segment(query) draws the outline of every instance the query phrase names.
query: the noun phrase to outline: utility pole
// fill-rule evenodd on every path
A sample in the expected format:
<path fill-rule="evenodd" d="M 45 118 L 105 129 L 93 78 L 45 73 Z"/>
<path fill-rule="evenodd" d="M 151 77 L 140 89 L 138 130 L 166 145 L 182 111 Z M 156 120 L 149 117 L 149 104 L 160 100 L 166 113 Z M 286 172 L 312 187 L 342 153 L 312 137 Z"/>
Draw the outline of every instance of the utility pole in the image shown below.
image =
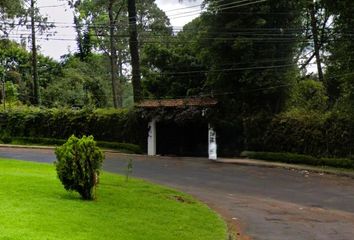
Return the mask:
<path fill-rule="evenodd" d="M 323 73 L 321 57 L 320 52 L 319 36 L 318 31 L 318 27 L 316 15 L 316 8 L 317 10 L 316 4 L 317 3 L 312 0 L 310 0 L 309 11 L 310 11 L 311 25 L 312 32 L 314 44 L 314 48 L 316 59 L 317 66 L 318 72 L 318 77 L 320 82 L 324 82 L 324 77 Z"/>
<path fill-rule="evenodd" d="M 134 102 L 140 102 L 142 99 L 141 76 L 140 70 L 139 47 L 137 25 L 136 0 L 128 0 L 128 5 L 129 27 L 129 33 L 130 31 L 129 43 L 131 56 L 132 74 L 132 79 L 134 98 Z"/>
<path fill-rule="evenodd" d="M 40 104 L 39 87 L 38 75 L 37 58 L 37 50 L 36 41 L 35 14 L 35 6 L 36 0 L 31 0 L 31 7 L 30 11 L 31 17 L 31 23 L 32 43 L 32 72 L 34 91 L 34 97 L 33 102 L 35 105 L 39 105 Z"/>

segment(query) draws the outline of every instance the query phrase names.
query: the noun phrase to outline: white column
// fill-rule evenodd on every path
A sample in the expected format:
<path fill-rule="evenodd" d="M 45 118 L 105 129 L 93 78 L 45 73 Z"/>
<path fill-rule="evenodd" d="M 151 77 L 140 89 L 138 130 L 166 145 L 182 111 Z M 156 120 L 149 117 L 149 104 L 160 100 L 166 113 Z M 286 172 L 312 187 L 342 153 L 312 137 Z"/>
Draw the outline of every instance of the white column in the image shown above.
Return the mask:
<path fill-rule="evenodd" d="M 216 137 L 216 133 L 213 128 L 212 128 L 210 124 L 209 125 L 208 137 L 209 143 L 209 148 L 208 146 L 209 154 L 209 159 L 212 160 L 217 160 L 217 146 Z"/>
<path fill-rule="evenodd" d="M 148 125 L 149 130 L 148 137 L 148 155 L 151 156 L 155 156 L 156 154 L 156 140 L 157 136 L 156 127 L 156 120 L 154 117 Z"/>

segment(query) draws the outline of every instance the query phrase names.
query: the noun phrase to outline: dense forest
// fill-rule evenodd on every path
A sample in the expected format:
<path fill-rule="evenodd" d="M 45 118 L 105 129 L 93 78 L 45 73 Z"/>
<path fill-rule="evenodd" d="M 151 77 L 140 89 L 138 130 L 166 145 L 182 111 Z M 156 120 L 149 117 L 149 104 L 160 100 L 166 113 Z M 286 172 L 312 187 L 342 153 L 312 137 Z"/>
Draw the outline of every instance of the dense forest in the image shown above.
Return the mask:
<path fill-rule="evenodd" d="M 302 0 L 268 0 L 260 1 L 206 0 L 200 5 L 201 15 L 179 30 L 171 25 L 166 13 L 159 9 L 154 0 L 136 0 L 136 19 L 132 24 L 128 4 L 121 0 L 70 0 L 66 2 L 73 11 L 73 20 L 76 33 L 77 51 L 63 56 L 60 62 L 40 54 L 34 59 L 35 45 L 27 49 L 23 40 L 22 44 L 12 41 L 8 33 L 17 26 L 33 27 L 35 34 L 45 34 L 50 29 L 55 28 L 55 24 L 48 22 L 46 17 L 40 15 L 34 0 L 19 0 L 15 1 L 0 1 L 1 17 L 0 29 L 2 36 L 0 47 L 1 74 L 5 91 L 0 94 L 9 106 L 38 105 L 45 108 L 61 107 L 100 108 L 128 108 L 134 106 L 134 93 L 138 92 L 136 81 L 141 80 L 143 98 L 150 99 L 212 97 L 220 100 L 214 124 L 228 131 L 226 141 L 234 141 L 235 147 L 242 142 L 243 148 L 306 152 L 319 154 L 323 149 L 289 149 L 277 146 L 277 141 L 292 141 L 284 137 L 290 134 L 295 137 L 293 141 L 306 145 L 305 131 L 315 131 L 310 135 L 315 138 L 318 127 L 340 134 L 329 138 L 349 138 L 352 134 L 351 130 L 342 130 L 353 114 L 354 94 L 354 43 L 352 39 L 354 32 L 354 2 L 350 0 L 320 0 L 316 1 Z M 141 77 L 132 76 L 131 47 L 132 25 L 137 27 Z M 272 131 L 264 133 L 264 126 L 272 126 Z M 327 147 L 327 154 L 337 154 L 337 150 L 331 150 Z M 268 145 L 266 139 L 273 139 Z M 185 12 L 191 11 L 186 7 Z"/>

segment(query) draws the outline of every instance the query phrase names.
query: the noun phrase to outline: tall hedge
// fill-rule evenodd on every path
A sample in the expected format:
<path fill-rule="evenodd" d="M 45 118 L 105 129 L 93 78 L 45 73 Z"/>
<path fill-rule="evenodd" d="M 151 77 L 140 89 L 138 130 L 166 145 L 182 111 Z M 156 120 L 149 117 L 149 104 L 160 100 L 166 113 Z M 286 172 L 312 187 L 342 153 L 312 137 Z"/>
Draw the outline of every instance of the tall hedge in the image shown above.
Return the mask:
<path fill-rule="evenodd" d="M 216 124 L 219 154 L 221 156 L 235 156 L 244 150 L 268 152 L 286 152 L 311 155 L 318 157 L 351 157 L 354 152 L 354 117 L 347 114 L 332 112 L 325 113 L 321 112 L 298 110 L 294 110 L 271 117 L 264 113 L 232 121 L 218 121 L 222 123 Z M 74 134 L 80 137 L 84 135 L 93 135 L 97 141 L 111 141 L 136 144 L 146 150 L 147 132 L 147 121 L 141 118 L 141 114 L 131 110 L 97 110 L 93 111 L 60 109 L 30 109 L 24 108 L 0 113 L 0 135 L 7 135 L 13 137 L 32 137 L 65 139 Z"/>
<path fill-rule="evenodd" d="M 77 136 L 92 135 L 99 141 L 111 141 L 133 143 L 141 146 L 145 148 L 147 136 L 147 123 L 136 113 L 132 110 L 96 110 L 92 111 L 84 110 L 58 109 L 29 109 L 14 109 L 4 112 L 0 112 L 0 135 L 8 135 L 12 137 L 32 137 L 65 139 L 69 137 L 73 134 Z"/>
<path fill-rule="evenodd" d="M 354 119 L 348 115 L 335 112 L 329 112 L 325 113 L 317 112 L 291 111 L 289 112 L 280 114 L 274 117 L 269 123 L 268 127 L 261 126 L 264 130 L 262 135 L 255 143 L 253 140 L 253 145 L 249 146 L 249 150 L 265 151 L 272 152 L 289 152 L 322 157 L 350 157 L 354 152 Z M 253 136 L 246 136 L 254 139 Z"/>

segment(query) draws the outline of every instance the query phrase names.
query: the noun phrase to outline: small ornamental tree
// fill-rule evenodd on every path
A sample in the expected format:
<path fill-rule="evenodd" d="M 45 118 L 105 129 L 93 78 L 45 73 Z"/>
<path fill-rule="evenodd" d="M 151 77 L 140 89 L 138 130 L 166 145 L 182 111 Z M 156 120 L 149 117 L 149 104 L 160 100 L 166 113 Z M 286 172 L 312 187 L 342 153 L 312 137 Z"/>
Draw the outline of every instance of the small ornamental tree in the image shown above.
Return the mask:
<path fill-rule="evenodd" d="M 96 145 L 93 136 L 78 138 L 72 135 L 64 145 L 56 148 L 55 152 L 57 159 L 55 163 L 58 176 L 67 191 L 76 191 L 81 195 L 84 200 L 90 200 L 94 199 L 94 190 L 99 181 L 99 173 L 102 166 L 104 155 L 100 149 Z"/>

